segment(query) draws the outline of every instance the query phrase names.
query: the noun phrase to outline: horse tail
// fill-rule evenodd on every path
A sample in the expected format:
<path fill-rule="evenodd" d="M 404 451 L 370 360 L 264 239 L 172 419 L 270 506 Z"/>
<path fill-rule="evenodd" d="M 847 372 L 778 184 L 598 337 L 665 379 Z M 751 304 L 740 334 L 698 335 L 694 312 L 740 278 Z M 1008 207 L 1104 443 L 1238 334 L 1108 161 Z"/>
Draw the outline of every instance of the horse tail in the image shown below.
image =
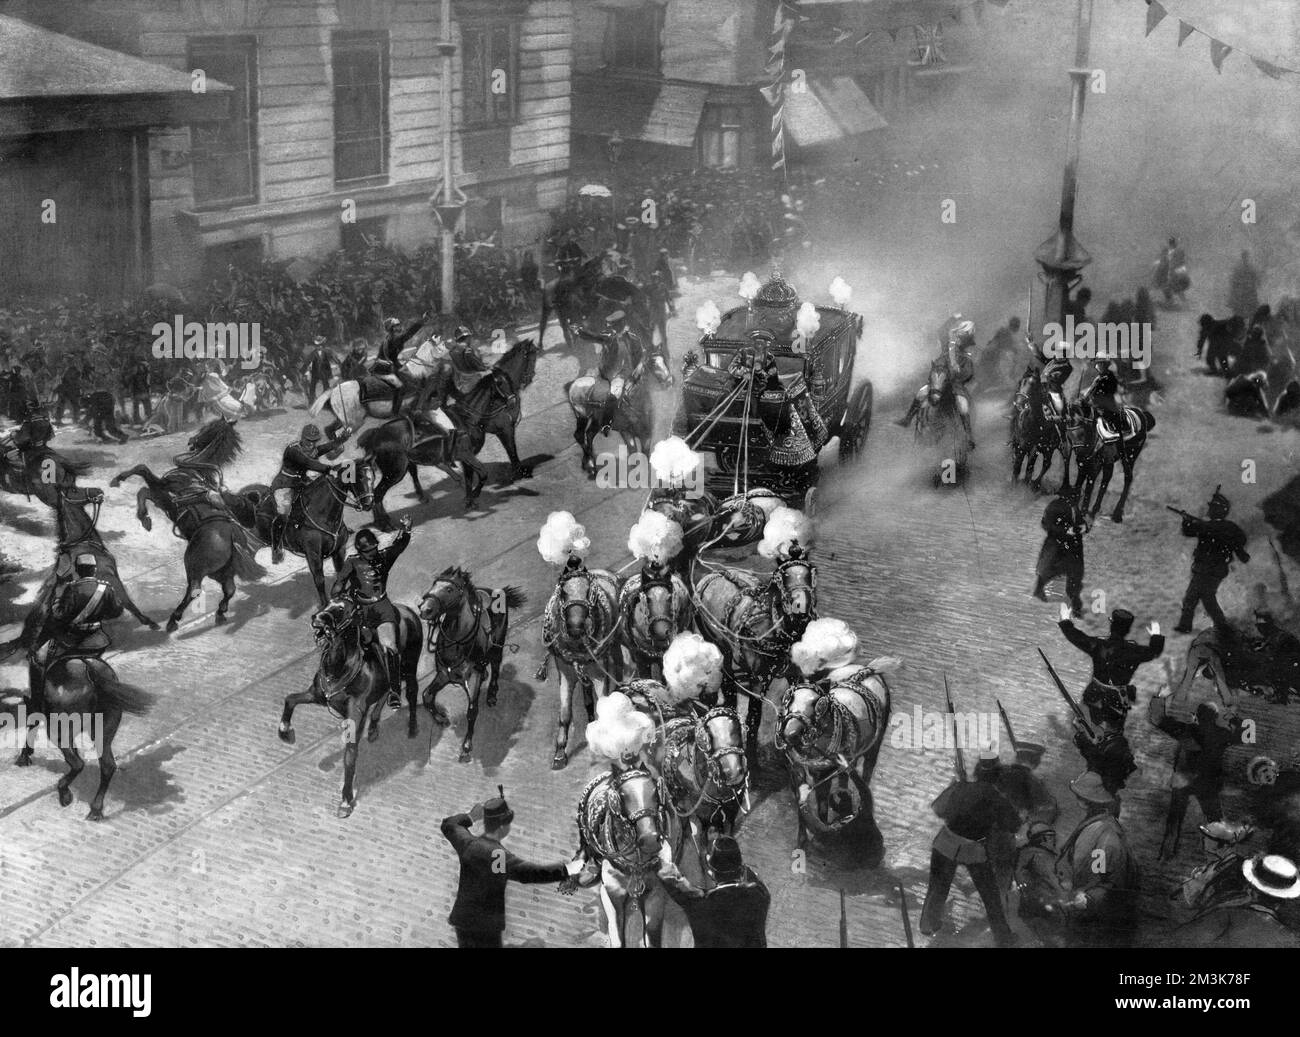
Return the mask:
<path fill-rule="evenodd" d="M 240 534 L 236 533 L 232 538 L 231 549 L 231 563 L 236 579 L 246 582 L 257 582 L 267 575 L 267 571 L 254 557 L 252 551 L 242 543 Z"/>
<path fill-rule="evenodd" d="M 102 702 L 114 705 L 124 713 L 136 716 L 143 716 L 149 713 L 155 701 L 154 695 L 135 685 L 113 680 L 106 680 L 97 686 L 96 691 Z"/>
<path fill-rule="evenodd" d="M 1154 416 L 1150 411 L 1144 410 L 1139 410 L 1140 419 L 1145 432 L 1151 431 L 1156 426 L 1156 420 Z"/>
<path fill-rule="evenodd" d="M 504 597 L 505 605 L 507 609 L 518 609 L 523 607 L 527 601 L 527 597 L 523 590 L 516 586 L 512 585 L 508 585 L 500 590 Z"/>

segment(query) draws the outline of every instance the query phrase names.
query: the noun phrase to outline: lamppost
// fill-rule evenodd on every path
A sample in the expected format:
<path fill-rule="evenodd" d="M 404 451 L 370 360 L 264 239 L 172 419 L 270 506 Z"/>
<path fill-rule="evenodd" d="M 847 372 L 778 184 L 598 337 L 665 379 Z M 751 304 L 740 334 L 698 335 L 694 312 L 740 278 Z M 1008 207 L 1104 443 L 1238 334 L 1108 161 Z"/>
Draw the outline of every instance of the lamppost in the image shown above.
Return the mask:
<path fill-rule="evenodd" d="M 455 307 L 455 232 L 464 207 L 465 197 L 455 184 L 453 141 L 453 115 L 452 94 L 453 59 L 457 49 L 452 37 L 451 24 L 451 0 L 441 0 L 441 37 L 435 46 L 441 58 L 440 99 L 441 148 L 443 181 L 440 193 L 432 199 L 432 205 L 441 230 L 441 301 L 443 314 L 453 314 Z"/>
<path fill-rule="evenodd" d="M 618 205 L 617 201 L 618 193 L 618 180 L 617 175 L 618 165 L 621 158 L 624 142 L 616 129 L 613 134 L 606 142 L 606 153 L 611 168 L 610 183 L 611 197 L 611 233 L 617 242 Z"/>
<path fill-rule="evenodd" d="M 1086 67 L 1089 57 L 1093 0 L 1076 0 L 1076 48 L 1074 66 L 1069 71 L 1072 83 L 1070 116 L 1060 209 L 1057 231 L 1036 249 L 1035 259 L 1043 269 L 1041 279 L 1047 284 L 1043 319 L 1045 323 L 1055 322 L 1063 325 L 1069 292 L 1078 283 L 1080 271 L 1091 262 L 1091 256 L 1073 236 L 1080 137 L 1087 87 L 1092 71 Z M 1034 328 L 1029 328 L 1029 334 L 1034 336 Z"/>

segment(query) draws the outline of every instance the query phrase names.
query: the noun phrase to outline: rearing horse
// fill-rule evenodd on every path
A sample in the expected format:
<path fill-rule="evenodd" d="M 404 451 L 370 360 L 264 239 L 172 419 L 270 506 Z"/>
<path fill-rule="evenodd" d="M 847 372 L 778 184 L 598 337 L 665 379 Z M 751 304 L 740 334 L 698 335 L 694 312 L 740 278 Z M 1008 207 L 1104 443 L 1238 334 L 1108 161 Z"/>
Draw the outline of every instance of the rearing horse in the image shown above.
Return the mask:
<path fill-rule="evenodd" d="M 699 562 L 710 570 L 695 582 L 696 617 L 700 631 L 723 653 L 724 693 L 726 702 L 735 708 L 738 688 L 748 691 L 749 703 L 746 715 L 746 748 L 752 763 L 757 763 L 757 739 L 762 707 L 772 682 L 786 674 L 790 666 L 790 648 L 817 615 L 814 565 L 800 550 L 779 563 L 766 582 L 752 572 Z"/>

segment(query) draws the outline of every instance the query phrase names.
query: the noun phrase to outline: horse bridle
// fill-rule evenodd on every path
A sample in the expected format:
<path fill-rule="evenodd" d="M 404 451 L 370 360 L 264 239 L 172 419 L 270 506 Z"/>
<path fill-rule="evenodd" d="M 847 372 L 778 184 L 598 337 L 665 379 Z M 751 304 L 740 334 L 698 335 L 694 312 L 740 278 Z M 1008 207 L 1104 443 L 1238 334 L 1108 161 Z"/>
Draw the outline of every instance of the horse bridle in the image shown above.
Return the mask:
<path fill-rule="evenodd" d="M 807 741 L 811 743 L 826 729 L 826 715 L 830 713 L 831 725 L 831 754 L 840 750 L 845 746 L 844 734 L 847 725 L 852 724 L 855 735 L 860 733 L 856 719 L 839 703 L 832 697 L 832 689 L 819 683 L 803 682 L 790 685 L 783 698 L 778 716 L 775 741 L 778 748 L 784 752 L 790 752 L 802 759 L 822 761 L 829 758 L 828 754 L 817 752 L 817 756 L 811 756 L 787 742 L 784 736 L 784 727 L 789 720 L 798 719 L 807 723 L 803 714 L 791 711 L 796 691 L 802 687 L 817 692 L 810 729 L 811 734 Z"/>
<path fill-rule="evenodd" d="M 368 510 L 365 499 L 369 497 L 373 504 L 373 490 L 367 490 L 364 496 L 355 489 L 341 489 L 328 474 L 323 477 L 328 490 L 333 498 L 343 506 L 359 511 Z M 341 528 L 345 525 L 340 518 L 339 527 L 331 530 L 320 525 L 304 506 L 302 510 L 303 518 L 308 525 L 329 536 L 338 537 Z M 351 497 L 356 497 L 356 503 L 352 502 Z M 365 469 L 370 470 L 367 464 Z"/>
<path fill-rule="evenodd" d="M 695 743 L 697 752 L 703 747 L 707 780 L 723 793 L 728 793 L 725 798 L 708 797 L 702 790 L 701 798 L 717 804 L 734 801 L 743 795 L 745 781 L 738 787 L 730 786 L 721 779 L 721 761 L 724 756 L 738 754 L 745 760 L 745 753 L 741 746 L 716 747 L 708 726 L 715 719 L 728 719 L 736 724 L 738 730 L 743 730 L 738 712 L 730 707 L 717 706 L 710 709 L 696 720 Z"/>
<path fill-rule="evenodd" d="M 430 588 L 422 598 L 422 602 L 433 596 L 434 589 L 441 583 L 459 588 L 459 593 L 453 603 L 447 606 L 435 624 L 431 624 L 426 641 L 426 648 L 430 653 L 445 645 L 453 649 L 459 649 L 471 642 L 479 631 L 479 622 L 482 612 L 482 603 L 473 592 L 474 588 L 462 577 L 439 577 L 434 579 Z M 469 632 L 464 637 L 452 639 L 446 636 L 444 626 L 449 620 L 454 622 L 457 608 L 471 593 L 473 597 L 471 604 L 471 624 Z"/>
<path fill-rule="evenodd" d="M 669 606 L 667 618 L 672 630 L 678 630 L 678 596 L 672 581 L 671 573 L 666 571 L 661 574 L 655 574 L 642 583 L 637 596 L 647 603 L 647 615 L 649 611 L 649 591 L 655 588 L 661 588 L 667 592 Z M 634 609 L 636 604 L 635 599 L 631 604 Z M 666 618 L 651 616 L 652 619 Z"/>
<path fill-rule="evenodd" d="M 783 615 L 792 616 L 789 610 L 793 600 L 793 592 L 787 585 L 786 574 L 801 566 L 807 570 L 809 579 L 806 586 L 814 600 L 814 608 L 809 611 L 813 613 L 809 618 L 815 618 L 816 566 L 805 556 L 796 557 L 788 558 L 779 563 L 774 570 L 769 581 L 769 592 L 780 605 Z M 800 590 L 804 585 L 799 585 Z"/>

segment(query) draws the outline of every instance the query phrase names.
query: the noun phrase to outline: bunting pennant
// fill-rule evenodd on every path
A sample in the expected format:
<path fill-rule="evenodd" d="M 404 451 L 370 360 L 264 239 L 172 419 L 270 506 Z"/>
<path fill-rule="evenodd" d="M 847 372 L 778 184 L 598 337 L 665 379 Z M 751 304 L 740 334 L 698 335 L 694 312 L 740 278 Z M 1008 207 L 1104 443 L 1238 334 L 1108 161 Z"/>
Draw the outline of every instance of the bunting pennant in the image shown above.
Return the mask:
<path fill-rule="evenodd" d="M 1221 73 L 1222 64 L 1226 57 L 1234 48 L 1212 37 L 1210 41 L 1211 47 L 1211 60 L 1217 72 Z"/>
<path fill-rule="evenodd" d="M 1164 7 L 1155 0 L 1150 0 L 1147 10 L 1146 23 L 1146 34 L 1148 37 L 1151 33 L 1165 17 L 1167 13 Z"/>
<path fill-rule="evenodd" d="M 1262 73 L 1272 79 L 1280 79 L 1283 71 L 1279 66 L 1265 60 L 1251 56 L 1251 60 Z"/>
<path fill-rule="evenodd" d="M 1180 47 L 1191 34 L 1196 31 L 1193 26 L 1184 21 L 1180 20 L 1179 23 L 1178 46 Z"/>

